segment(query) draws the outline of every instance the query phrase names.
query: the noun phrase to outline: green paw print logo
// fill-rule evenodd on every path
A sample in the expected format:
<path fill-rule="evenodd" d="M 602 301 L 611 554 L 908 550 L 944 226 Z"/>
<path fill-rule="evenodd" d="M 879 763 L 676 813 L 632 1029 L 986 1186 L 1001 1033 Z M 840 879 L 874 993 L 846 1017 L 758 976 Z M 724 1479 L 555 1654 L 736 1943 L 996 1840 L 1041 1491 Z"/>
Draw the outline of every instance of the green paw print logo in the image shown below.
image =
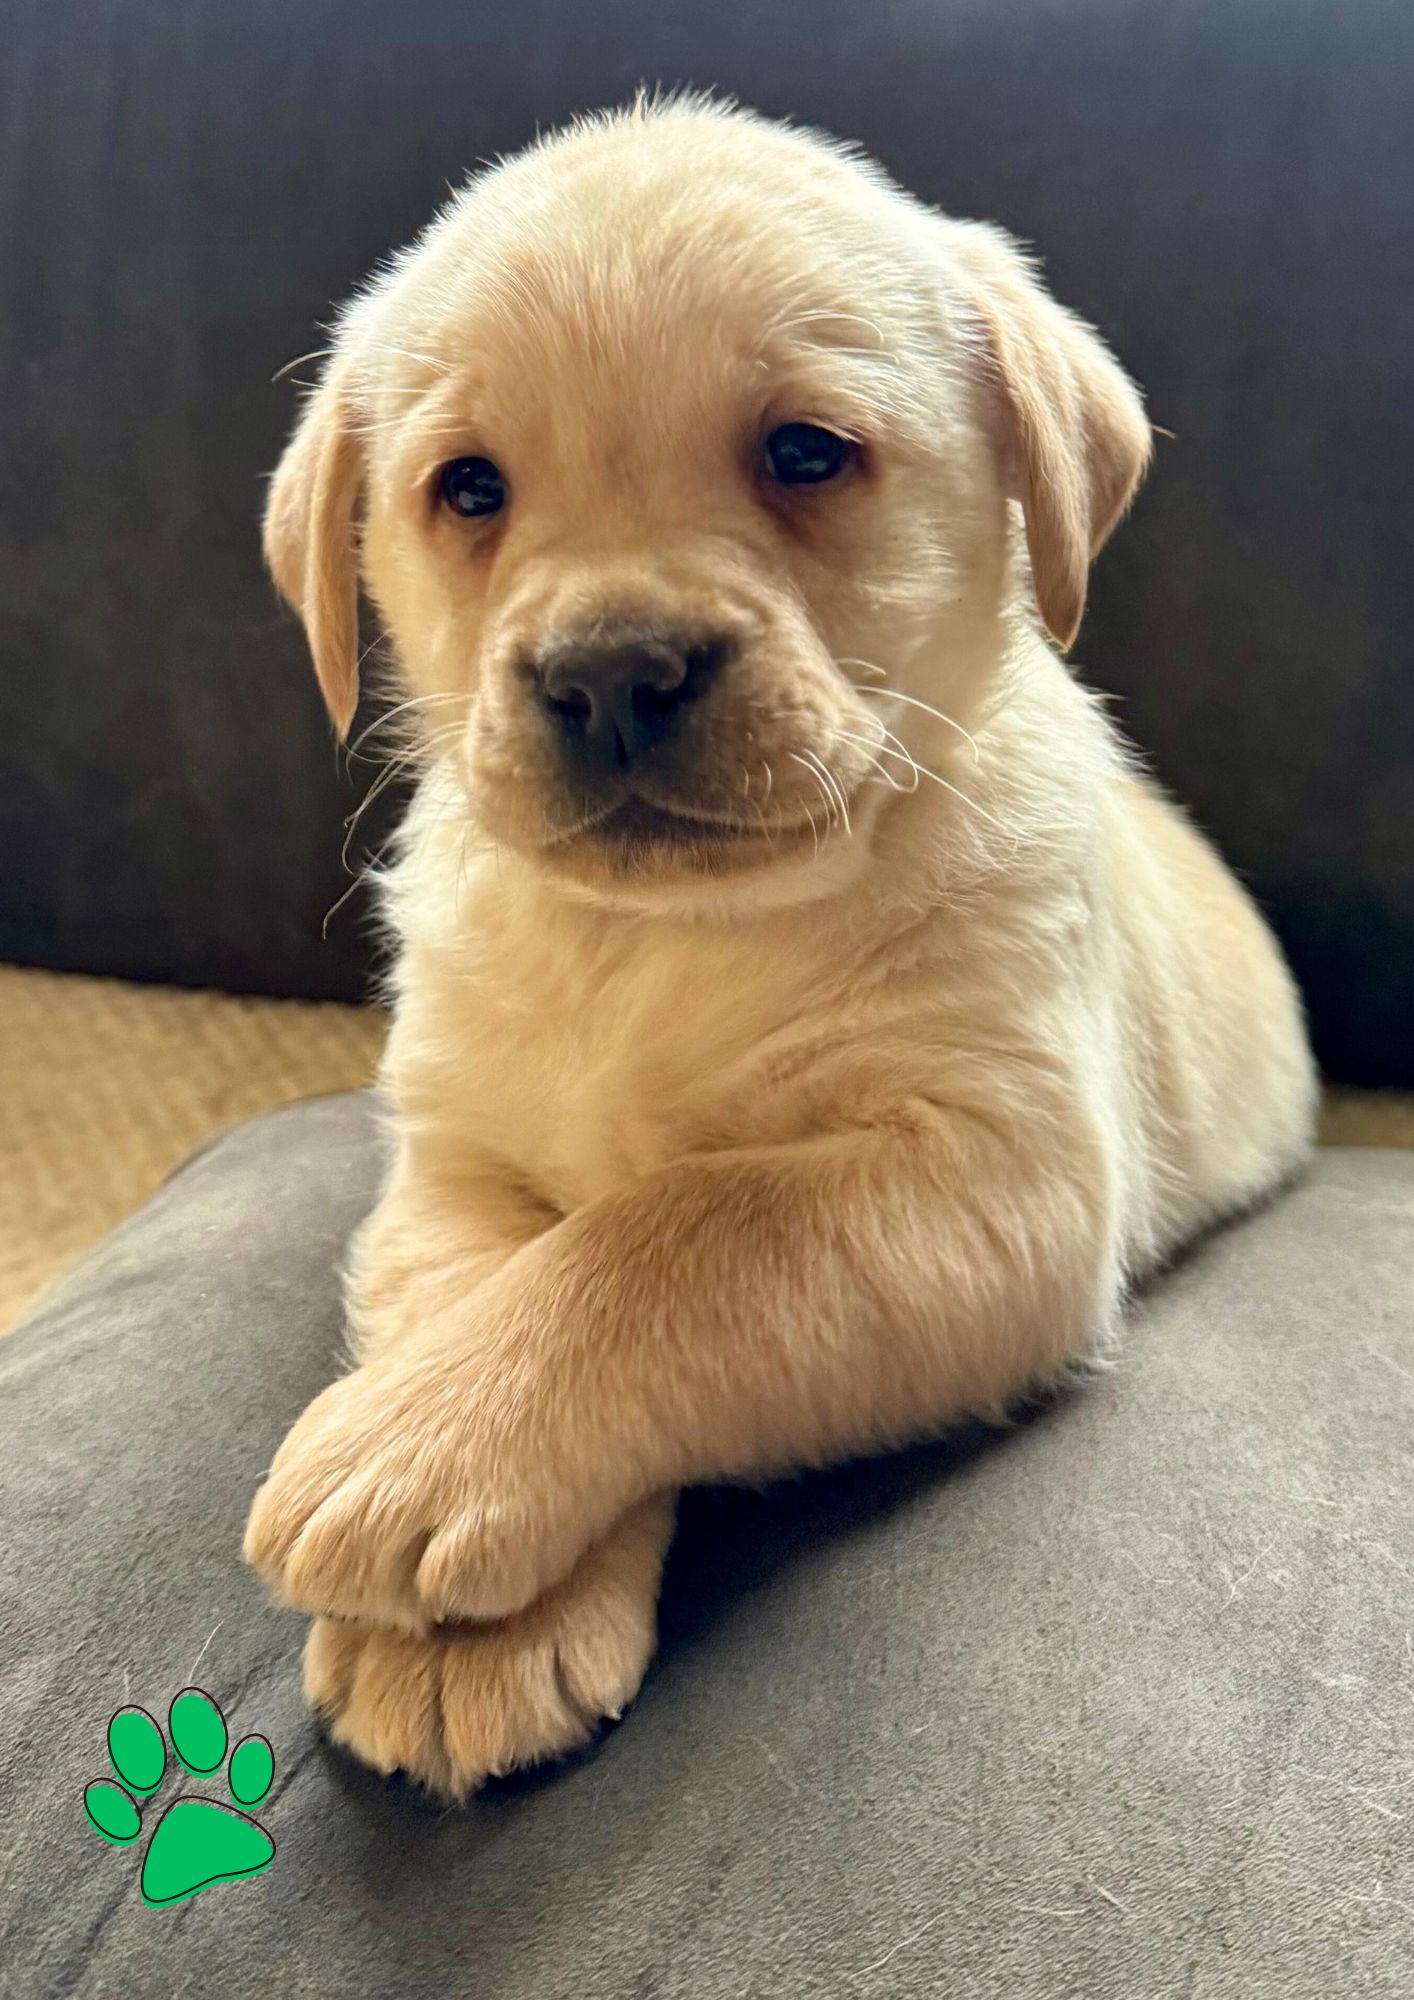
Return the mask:
<path fill-rule="evenodd" d="M 140 1894 L 149 1907 L 167 1907 L 187 1900 L 216 1883 L 243 1879 L 265 1870 L 275 1855 L 274 1839 L 242 1807 L 258 1807 L 268 1794 L 274 1775 L 273 1753 L 267 1738 L 253 1733 L 240 1740 L 231 1755 L 225 1783 L 236 1805 L 184 1793 L 167 1805 L 150 1836 L 142 1864 Z M 85 1787 L 84 1804 L 90 1824 L 113 1845 L 128 1846 L 136 1842 L 144 1824 L 138 1800 L 148 1800 L 161 1785 L 168 1766 L 167 1744 L 155 1720 L 140 1706 L 128 1705 L 115 1712 L 108 1727 L 108 1751 L 119 1782 L 99 1778 Z M 212 1779 L 226 1760 L 228 1737 L 225 1719 L 215 1701 L 201 1689 L 188 1686 L 174 1697 L 168 1713 L 168 1735 L 182 1769 L 195 1778 Z"/>

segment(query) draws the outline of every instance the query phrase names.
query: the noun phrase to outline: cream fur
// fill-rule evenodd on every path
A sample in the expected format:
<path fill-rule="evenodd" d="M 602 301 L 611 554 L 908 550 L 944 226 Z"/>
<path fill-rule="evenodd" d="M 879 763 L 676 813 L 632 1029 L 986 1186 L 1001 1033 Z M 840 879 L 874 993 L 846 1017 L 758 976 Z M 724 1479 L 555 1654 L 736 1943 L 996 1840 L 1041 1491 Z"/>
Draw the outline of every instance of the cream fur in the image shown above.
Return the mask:
<path fill-rule="evenodd" d="M 357 697 L 353 609 L 358 573 L 391 632 L 426 768 L 386 896 L 400 950 L 387 1070 L 397 1164 L 354 1253 L 348 1302 L 359 1364 L 296 1423 L 255 1502 L 245 1547 L 282 1601 L 315 1614 L 306 1683 L 341 1739 L 458 1797 L 494 1771 L 564 1750 L 631 1698 L 651 1651 L 654 1604 L 675 1489 L 706 1478 L 750 1479 L 883 1446 L 1010 1403 L 1107 1345 L 1128 1286 L 1204 1226 L 1276 1188 L 1309 1146 L 1313 1081 L 1294 989 L 1258 913 L 1204 841 L 1140 771 L 1039 629 L 1068 644 L 1081 618 L 1087 567 L 1143 473 L 1149 439 L 1137 396 L 1095 335 L 1053 303 L 1000 232 L 945 220 L 820 140 L 694 100 L 584 123 L 481 178 L 353 306 L 274 486 L 266 533 L 273 571 L 305 616 L 330 710 L 346 729 Z M 550 636 L 624 614 L 730 630 L 739 656 L 667 760 L 634 786 L 659 838 L 613 836 L 623 799 L 570 784 L 528 691 L 528 664 Z M 861 441 L 858 469 L 797 505 L 763 489 L 754 458 L 765 427 L 819 420 Z M 441 461 L 476 451 L 503 466 L 511 504 L 489 527 L 440 514 L 429 494 Z"/>

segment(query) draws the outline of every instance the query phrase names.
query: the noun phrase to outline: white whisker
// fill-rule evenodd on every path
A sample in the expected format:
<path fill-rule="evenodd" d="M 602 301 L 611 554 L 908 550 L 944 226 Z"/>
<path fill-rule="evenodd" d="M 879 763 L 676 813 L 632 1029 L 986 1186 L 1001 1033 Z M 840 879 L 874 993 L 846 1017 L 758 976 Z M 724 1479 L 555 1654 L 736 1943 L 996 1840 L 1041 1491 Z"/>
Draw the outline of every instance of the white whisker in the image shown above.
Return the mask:
<path fill-rule="evenodd" d="M 834 800 L 817 766 L 807 761 L 806 757 L 794 752 L 790 752 L 791 759 L 810 773 L 825 806 L 827 831 L 833 827 L 836 809 Z"/>
<path fill-rule="evenodd" d="M 852 838 L 852 829 L 845 790 L 836 773 L 812 750 L 805 753 L 813 767 L 818 769 L 828 789 L 836 801 L 840 818 L 845 828 L 847 837 Z"/>
<path fill-rule="evenodd" d="M 332 355 L 333 349 L 314 350 L 293 358 L 276 371 L 270 378 L 272 384 L 278 382 L 304 363 L 328 358 Z"/>
<path fill-rule="evenodd" d="M 772 827 L 766 817 L 763 807 L 750 800 L 750 772 L 747 766 L 743 764 L 743 796 L 751 805 L 763 837 L 769 846 L 773 847 L 777 845 L 776 835 L 777 829 Z"/>
<path fill-rule="evenodd" d="M 966 741 L 972 752 L 974 762 L 980 762 L 980 753 L 976 741 L 968 731 L 951 716 L 918 698 L 900 691 L 888 683 L 885 670 L 873 662 L 854 656 L 839 656 L 834 664 L 841 667 L 855 666 L 875 675 L 884 685 L 858 687 L 857 692 L 868 695 L 878 694 L 898 701 L 932 716 L 952 729 Z"/>
<path fill-rule="evenodd" d="M 984 806 L 927 766 L 921 764 L 907 751 L 899 752 L 884 748 L 883 755 L 902 755 L 918 774 L 943 788 L 981 818 L 1000 832 L 1014 837 L 1015 831 Z"/>
<path fill-rule="evenodd" d="M 205 1655 L 221 1626 L 225 1622 L 224 1617 L 214 1626 L 200 1650 L 187 1676 L 188 1685 L 194 1684 L 196 1673 Z"/>
<path fill-rule="evenodd" d="M 894 774 L 881 764 L 876 753 L 884 747 L 881 743 L 869 741 L 837 728 L 834 735 L 841 740 L 852 744 L 864 752 L 868 763 L 874 772 L 896 793 L 907 794 L 917 790 L 918 778 L 916 771 L 913 786 L 900 784 Z"/>
<path fill-rule="evenodd" d="M 369 875 L 374 874 L 392 842 L 391 838 L 366 867 L 352 874 L 349 884 L 326 912 L 321 923 L 321 937 L 327 939 L 329 926 L 333 919 L 355 893 Z"/>
<path fill-rule="evenodd" d="M 833 827 L 836 816 L 836 802 L 820 765 L 809 753 L 799 753 L 791 752 L 791 759 L 809 771 L 825 802 L 827 826 Z"/>
<path fill-rule="evenodd" d="M 905 744 L 882 724 L 877 717 L 870 717 L 871 721 L 881 734 L 875 739 L 851 738 L 859 745 L 897 757 L 909 765 L 913 773 L 913 785 L 897 788 L 909 793 L 917 791 L 921 775 L 920 768 Z M 843 736 L 848 732 L 838 731 Z"/>
<path fill-rule="evenodd" d="M 879 761 L 870 748 L 862 739 L 845 737 L 844 740 L 853 741 L 865 754 L 865 760 L 867 767 L 877 779 L 887 784 L 891 790 L 898 792 L 907 789 L 898 785 L 893 776 Z M 868 778 L 864 782 L 872 782 Z"/>
<path fill-rule="evenodd" d="M 863 694 L 878 695 L 897 701 L 931 715 L 955 731 L 969 746 L 975 763 L 980 763 L 980 751 L 974 737 L 952 717 L 915 697 L 905 694 L 891 686 L 861 688 L 857 691 Z"/>
<path fill-rule="evenodd" d="M 348 747 L 348 757 L 355 758 L 369 739 L 389 728 L 401 717 L 412 712 L 444 705 L 460 704 L 465 698 L 459 693 L 450 692 L 419 695 L 404 700 L 374 719 Z M 364 658 L 381 641 L 374 641 L 364 654 Z"/>
<path fill-rule="evenodd" d="M 444 375 L 450 375 L 455 372 L 452 364 L 438 357 L 433 357 L 386 342 L 374 343 L 374 351 L 392 355 L 426 367 Z"/>
<path fill-rule="evenodd" d="M 817 860 L 821 850 L 821 845 L 819 831 L 813 812 L 808 804 L 802 801 L 802 807 L 811 826 L 814 843 L 814 855 Z"/>
<path fill-rule="evenodd" d="M 367 877 L 375 873 L 401 832 L 398 828 L 367 863 L 355 869 L 350 858 L 355 836 L 367 813 L 384 791 L 400 776 L 427 766 L 460 738 L 463 723 L 459 720 L 406 743 L 387 758 L 354 812 L 347 818 L 339 862 L 350 877 L 349 884 L 322 918 L 321 934 L 327 936 L 329 923 Z M 410 697 L 362 732 L 349 754 L 352 761 L 362 743 L 377 729 L 396 723 L 406 713 L 445 702 L 459 704 L 462 698 L 453 694 Z"/>

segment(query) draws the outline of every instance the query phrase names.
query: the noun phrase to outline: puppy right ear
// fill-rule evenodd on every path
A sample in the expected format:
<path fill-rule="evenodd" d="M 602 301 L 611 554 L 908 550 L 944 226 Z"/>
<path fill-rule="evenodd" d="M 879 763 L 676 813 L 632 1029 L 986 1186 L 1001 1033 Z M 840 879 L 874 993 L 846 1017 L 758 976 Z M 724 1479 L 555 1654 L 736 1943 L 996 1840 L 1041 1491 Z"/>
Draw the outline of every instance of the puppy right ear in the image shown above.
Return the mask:
<path fill-rule="evenodd" d="M 1022 505 L 1034 592 L 1044 623 L 1063 652 L 1074 642 L 1084 609 L 1090 563 L 1124 512 L 1148 464 L 1152 439 L 1138 391 L 1094 331 L 1060 306 L 1041 285 L 1024 254 L 1003 232 L 988 225 L 950 221 L 945 224 L 950 252 L 971 280 L 972 342 L 1008 494 Z"/>
<path fill-rule="evenodd" d="M 337 367 L 327 375 L 307 405 L 273 477 L 264 522 L 264 552 L 277 587 L 303 621 L 321 691 L 340 738 L 346 738 L 357 705 L 358 625 L 357 515 L 362 478 L 362 454 L 352 421 L 346 372 Z"/>

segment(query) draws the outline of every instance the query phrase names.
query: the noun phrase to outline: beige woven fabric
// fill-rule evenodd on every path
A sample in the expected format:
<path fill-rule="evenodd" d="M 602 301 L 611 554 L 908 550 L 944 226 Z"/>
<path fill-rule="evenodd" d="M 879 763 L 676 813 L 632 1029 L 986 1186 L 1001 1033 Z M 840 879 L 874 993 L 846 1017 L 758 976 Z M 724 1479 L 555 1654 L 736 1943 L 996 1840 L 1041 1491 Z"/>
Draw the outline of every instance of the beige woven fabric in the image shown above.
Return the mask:
<path fill-rule="evenodd" d="M 384 1034 L 384 1018 L 371 1010 L 155 988 L 0 967 L 0 1332 L 15 1322 L 50 1280 L 143 1200 L 194 1148 L 227 1124 L 278 1104 L 365 1084 L 373 1072 Z M 1414 1096 L 1342 1093 L 1327 1101 L 1323 1136 L 1331 1143 L 1414 1147 Z"/>
<path fill-rule="evenodd" d="M 13 1325 L 48 1282 L 141 1202 L 203 1140 L 236 1120 L 282 1103 L 362 1085 L 371 1078 L 383 1039 L 384 1019 L 374 1011 L 323 1004 L 237 998 L 0 967 L 0 1332 Z"/>
<path fill-rule="evenodd" d="M 1414 1149 L 1414 1093 L 1332 1091 L 1327 1093 L 1322 1112 L 1321 1133 L 1322 1144 L 1333 1145 Z"/>

